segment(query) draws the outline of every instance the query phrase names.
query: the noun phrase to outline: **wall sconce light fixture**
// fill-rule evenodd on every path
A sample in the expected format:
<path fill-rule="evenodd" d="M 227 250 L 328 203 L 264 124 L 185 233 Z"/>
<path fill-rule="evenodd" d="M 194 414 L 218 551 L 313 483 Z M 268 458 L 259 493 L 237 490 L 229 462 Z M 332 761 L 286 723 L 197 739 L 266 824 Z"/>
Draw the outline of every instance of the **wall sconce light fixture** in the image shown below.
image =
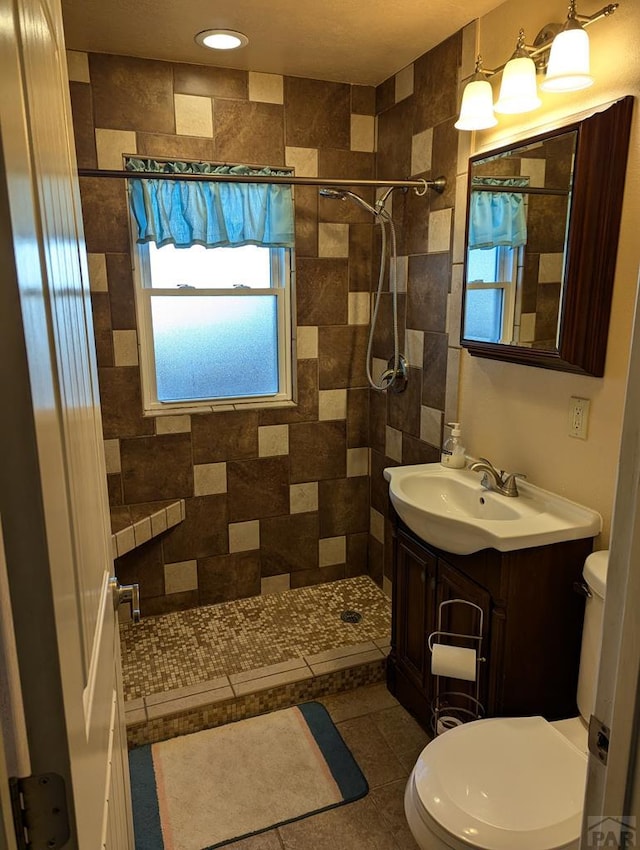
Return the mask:
<path fill-rule="evenodd" d="M 612 14 L 618 7 L 618 3 L 609 4 L 591 16 L 579 15 L 576 10 L 576 0 L 569 0 L 568 18 L 564 24 L 552 23 L 545 26 L 538 34 L 532 46 L 526 44 L 524 30 L 520 30 L 515 52 L 506 63 L 494 69 L 484 69 L 479 55 L 475 73 L 464 89 L 460 114 L 455 126 L 461 130 L 479 130 L 494 126 L 497 122 L 494 113 L 515 114 L 528 112 L 540 106 L 541 102 L 537 92 L 536 74 L 546 74 L 540 86 L 543 91 L 563 92 L 580 90 L 593 84 L 593 78 L 590 74 L 589 41 L 585 27 Z M 498 101 L 493 105 L 491 87 L 486 79 L 500 72 L 503 74 Z"/>

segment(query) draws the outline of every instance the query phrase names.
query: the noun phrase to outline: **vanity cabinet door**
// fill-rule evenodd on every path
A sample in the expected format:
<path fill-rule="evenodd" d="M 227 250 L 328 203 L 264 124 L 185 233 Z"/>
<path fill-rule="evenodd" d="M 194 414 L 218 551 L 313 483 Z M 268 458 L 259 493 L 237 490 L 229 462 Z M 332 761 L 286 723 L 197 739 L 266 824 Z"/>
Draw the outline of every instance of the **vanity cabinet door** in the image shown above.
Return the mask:
<path fill-rule="evenodd" d="M 487 660 L 479 664 L 479 700 L 487 711 L 487 688 L 488 672 L 490 668 L 489 647 L 491 612 L 491 598 L 489 592 L 439 557 L 436 589 L 434 631 L 438 625 L 438 616 L 441 604 L 457 600 L 473 603 L 480 611 L 463 604 L 444 605 L 441 626 L 443 631 L 464 635 L 478 634 L 481 627 L 482 641 L 480 655 Z M 476 683 L 458 679 L 441 677 L 439 684 L 440 693 L 451 691 L 476 696 Z M 474 649 L 478 652 L 478 641 L 444 637 L 438 642 Z M 435 692 L 435 680 L 431 687 Z"/>
<path fill-rule="evenodd" d="M 414 709 L 426 715 L 430 689 L 430 655 L 427 645 L 427 638 L 433 627 L 433 618 L 436 566 L 436 557 L 399 532 L 396 541 L 396 553 L 394 577 L 393 642 L 394 661 L 402 678 L 422 695 L 421 704 Z"/>

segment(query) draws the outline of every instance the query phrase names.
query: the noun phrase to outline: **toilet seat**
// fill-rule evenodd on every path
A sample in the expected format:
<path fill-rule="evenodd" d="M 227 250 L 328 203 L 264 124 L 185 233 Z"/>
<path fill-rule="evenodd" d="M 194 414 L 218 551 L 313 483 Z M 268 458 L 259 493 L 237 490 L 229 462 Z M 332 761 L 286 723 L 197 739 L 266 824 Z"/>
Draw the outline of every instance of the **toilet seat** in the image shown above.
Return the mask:
<path fill-rule="evenodd" d="M 457 842 L 488 850 L 548 850 L 577 845 L 581 826 L 587 759 L 586 755 L 542 717 L 496 718 L 472 722 L 450 730 L 430 743 L 420 755 L 412 775 L 414 801 L 426 825 L 436 824 Z"/>

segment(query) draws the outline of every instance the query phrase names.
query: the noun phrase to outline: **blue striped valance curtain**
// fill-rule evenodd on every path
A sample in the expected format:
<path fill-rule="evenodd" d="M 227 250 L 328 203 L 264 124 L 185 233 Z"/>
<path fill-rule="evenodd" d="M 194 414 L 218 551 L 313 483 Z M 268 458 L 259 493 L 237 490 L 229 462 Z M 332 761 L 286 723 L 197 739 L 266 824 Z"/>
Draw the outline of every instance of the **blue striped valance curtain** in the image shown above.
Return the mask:
<path fill-rule="evenodd" d="M 476 249 L 500 247 L 509 247 L 514 248 L 527 244 L 527 229 L 524 193 L 508 192 L 491 192 L 489 186 L 510 187 L 523 187 L 528 185 L 528 178 L 505 178 L 479 177 L 472 180 L 469 221 L 469 249 Z M 488 187 L 487 191 L 478 190 L 479 186 Z"/>
<path fill-rule="evenodd" d="M 294 247 L 294 213 L 291 185 L 283 184 L 163 180 L 159 178 L 132 178 L 128 181 L 131 210 L 138 226 L 138 243 L 155 242 L 159 248 L 170 243 L 179 249 L 199 245 L 209 248 L 254 245 L 273 247 Z M 202 162 L 165 162 L 131 157 L 126 159 L 125 168 L 133 173 L 140 170 L 167 173 L 235 174 L 248 175 L 289 176 L 292 172 L 252 168 L 242 165 L 218 165 Z"/>

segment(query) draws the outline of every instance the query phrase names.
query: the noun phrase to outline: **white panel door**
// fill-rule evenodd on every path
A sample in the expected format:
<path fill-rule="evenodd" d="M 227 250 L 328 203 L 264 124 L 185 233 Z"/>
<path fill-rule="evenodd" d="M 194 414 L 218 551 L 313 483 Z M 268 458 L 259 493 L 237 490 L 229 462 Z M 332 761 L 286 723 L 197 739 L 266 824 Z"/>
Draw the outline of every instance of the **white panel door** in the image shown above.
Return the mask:
<path fill-rule="evenodd" d="M 119 640 L 110 581 L 113 570 L 97 378 L 86 261 L 71 126 L 61 13 L 57 0 L 2 0 L 0 130 L 4 161 L 2 193 L 6 207 L 0 235 L 2 255 L 14 252 L 6 283 L 17 288 L 31 409 L 22 435 L 13 428 L 8 435 L 12 453 L 25 453 L 24 488 L 31 488 L 34 536 L 47 541 L 38 581 L 31 589 L 34 608 L 43 611 L 40 621 L 31 611 L 33 631 L 42 630 L 42 642 L 33 644 L 20 625 L 26 620 L 27 581 L 33 582 L 34 564 L 19 563 L 22 543 L 15 531 L 22 517 L 12 516 L 8 498 L 7 563 L 16 623 L 18 653 L 32 748 L 32 759 L 47 765 L 45 736 L 39 735 L 38 724 L 53 731 L 51 761 L 60 760 L 60 739 L 65 741 L 73 833 L 71 845 L 86 850 L 128 850 L 133 847 L 119 666 Z M 53 698 L 37 707 L 30 703 L 43 669 L 59 671 L 60 717 L 57 726 Z M 19 364 L 1 364 L 0 376 L 9 387 Z M 37 478 L 27 474 L 30 449 L 37 460 Z M 46 632 L 49 610 L 53 627 Z"/>

